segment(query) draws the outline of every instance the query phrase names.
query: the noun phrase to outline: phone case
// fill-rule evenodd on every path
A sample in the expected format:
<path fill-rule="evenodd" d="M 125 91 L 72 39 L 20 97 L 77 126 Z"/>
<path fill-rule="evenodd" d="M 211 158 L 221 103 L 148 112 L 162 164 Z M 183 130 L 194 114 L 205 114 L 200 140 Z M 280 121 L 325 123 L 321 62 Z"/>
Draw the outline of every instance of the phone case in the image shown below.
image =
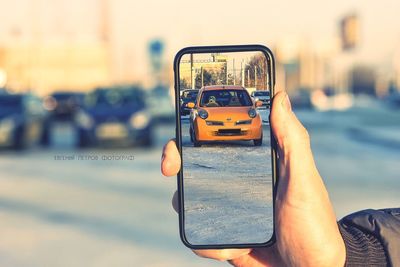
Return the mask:
<path fill-rule="evenodd" d="M 183 48 L 177 53 L 174 59 L 174 77 L 175 99 L 176 131 L 176 143 L 182 159 L 182 142 L 180 132 L 181 132 L 180 109 L 179 98 L 180 100 L 179 89 L 179 83 L 180 79 L 179 74 L 179 66 L 181 58 L 184 54 L 197 53 L 205 53 L 218 52 L 222 53 L 231 52 L 248 52 L 257 51 L 262 52 L 266 56 L 270 71 L 269 76 L 270 77 L 269 84 L 271 95 L 272 97 L 274 94 L 275 76 L 275 62 L 274 57 L 270 49 L 265 46 L 256 44 L 252 45 L 236 45 L 214 46 L 196 46 Z M 263 243 L 228 244 L 214 245 L 194 245 L 188 242 L 185 236 L 184 227 L 185 218 L 184 217 L 184 212 L 179 212 L 179 227 L 180 237 L 185 246 L 189 247 L 191 249 L 216 249 L 239 248 L 247 248 L 264 247 L 272 245 L 275 241 L 275 216 L 274 214 L 273 233 L 271 239 Z M 272 179 L 273 201 L 273 211 L 275 215 L 275 206 L 276 190 L 278 182 L 277 156 L 276 151 L 276 146 L 277 144 L 272 133 L 271 127 L 270 126 L 271 146 Z M 183 194 L 183 176 L 181 170 L 177 176 L 179 210 L 183 207 L 184 203 Z M 181 169 L 183 168 L 183 164 L 181 161 Z"/>

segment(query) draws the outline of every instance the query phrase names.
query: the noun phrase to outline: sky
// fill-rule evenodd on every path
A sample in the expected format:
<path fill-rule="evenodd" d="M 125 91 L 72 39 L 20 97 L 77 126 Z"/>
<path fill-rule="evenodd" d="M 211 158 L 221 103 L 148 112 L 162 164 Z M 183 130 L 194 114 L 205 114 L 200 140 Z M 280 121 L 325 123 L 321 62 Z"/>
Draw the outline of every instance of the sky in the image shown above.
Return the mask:
<path fill-rule="evenodd" d="M 342 16 L 354 12 L 359 15 L 361 26 L 361 43 L 357 50 L 346 55 L 338 54 L 337 57 L 350 57 L 352 61 L 385 67 L 393 63 L 393 56 L 400 46 L 400 17 L 397 13 L 400 8 L 400 0 L 353 0 L 320 1 L 316 0 L 296 1 L 282 0 L 278 1 L 260 0 L 237 1 L 211 0 L 193 1 L 171 0 L 167 1 L 157 0 L 136 1 L 125 0 L 0 0 L 1 9 L 0 44 L 22 42 L 30 39 L 65 42 L 72 40 L 90 41 L 100 39 L 100 29 L 107 27 L 111 44 L 116 75 L 130 75 L 139 81 L 149 73 L 148 44 L 151 39 L 161 38 L 166 44 L 165 60 L 171 67 L 175 53 L 182 47 L 194 45 L 239 44 L 257 43 L 272 47 L 283 43 L 302 42 L 314 49 L 322 45 L 331 44 L 338 36 L 338 22 Z"/>

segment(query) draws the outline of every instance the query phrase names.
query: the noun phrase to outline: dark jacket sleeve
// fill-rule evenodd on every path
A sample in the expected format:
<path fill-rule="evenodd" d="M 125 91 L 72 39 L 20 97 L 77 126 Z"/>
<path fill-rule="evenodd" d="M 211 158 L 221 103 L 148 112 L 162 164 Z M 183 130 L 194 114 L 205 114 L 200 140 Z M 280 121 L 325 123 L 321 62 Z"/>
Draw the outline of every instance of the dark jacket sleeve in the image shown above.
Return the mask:
<path fill-rule="evenodd" d="M 338 225 L 346 246 L 346 266 L 400 266 L 400 208 L 392 208 L 394 209 L 372 210 L 364 210 L 349 215 L 340 220 Z"/>

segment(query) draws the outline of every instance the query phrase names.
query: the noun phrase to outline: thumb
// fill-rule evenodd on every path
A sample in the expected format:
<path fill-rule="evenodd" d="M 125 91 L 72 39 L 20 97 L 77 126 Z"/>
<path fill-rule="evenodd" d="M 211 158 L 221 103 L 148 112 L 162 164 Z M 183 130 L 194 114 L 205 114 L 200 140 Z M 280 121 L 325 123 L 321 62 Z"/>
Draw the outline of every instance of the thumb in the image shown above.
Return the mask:
<path fill-rule="evenodd" d="M 271 114 L 271 126 L 275 137 L 278 143 L 280 185 L 278 189 L 278 198 L 286 198 L 289 194 L 292 199 L 297 199 L 306 200 L 314 197 L 316 193 L 321 194 L 321 198 L 326 198 L 327 194 L 321 178 L 315 165 L 310 145 L 310 139 L 307 131 L 292 111 L 290 101 L 287 94 L 283 91 L 278 93 L 274 96 Z M 307 187 L 303 186 L 306 182 Z"/>
<path fill-rule="evenodd" d="M 286 92 L 280 91 L 274 96 L 273 101 L 271 113 L 271 125 L 273 133 L 278 143 L 278 147 L 280 151 L 281 156 L 290 154 L 294 153 L 298 154 L 307 152 L 310 153 L 310 147 L 309 136 L 307 131 L 292 111 L 290 101 L 288 96 Z"/>

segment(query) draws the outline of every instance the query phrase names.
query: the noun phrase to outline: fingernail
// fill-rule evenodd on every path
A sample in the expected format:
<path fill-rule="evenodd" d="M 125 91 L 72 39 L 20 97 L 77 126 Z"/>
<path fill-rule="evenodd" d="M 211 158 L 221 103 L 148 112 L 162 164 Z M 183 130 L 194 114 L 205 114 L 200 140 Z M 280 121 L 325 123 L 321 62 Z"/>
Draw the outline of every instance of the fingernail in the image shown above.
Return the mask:
<path fill-rule="evenodd" d="M 290 100 L 287 94 L 286 93 L 286 97 L 285 95 L 283 102 L 282 100 L 282 104 L 285 110 L 287 111 L 291 111 L 291 105 Z"/>

